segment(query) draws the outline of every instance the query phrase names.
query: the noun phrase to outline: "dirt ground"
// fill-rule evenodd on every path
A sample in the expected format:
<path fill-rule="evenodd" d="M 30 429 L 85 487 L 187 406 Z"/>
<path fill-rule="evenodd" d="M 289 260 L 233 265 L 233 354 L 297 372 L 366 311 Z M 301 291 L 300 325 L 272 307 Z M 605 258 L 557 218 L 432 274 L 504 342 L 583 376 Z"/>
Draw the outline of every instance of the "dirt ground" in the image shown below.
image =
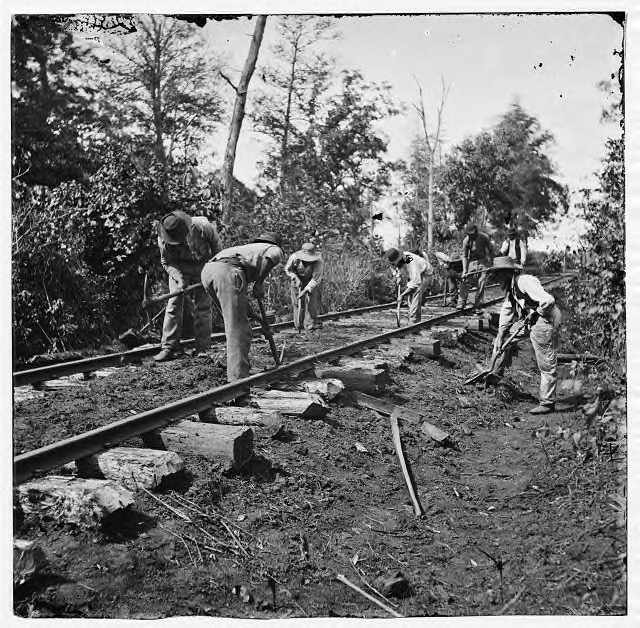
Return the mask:
<path fill-rule="evenodd" d="M 389 420 L 353 404 L 344 392 L 322 421 L 285 418 L 277 440 L 273 428 L 255 428 L 255 458 L 238 473 L 229 474 L 202 457 L 184 457 L 191 476 L 184 486 L 158 494 L 162 503 L 139 491 L 134 509 L 98 530 L 80 530 L 58 522 L 16 518 L 15 537 L 38 540 L 50 561 L 45 574 L 14 587 L 14 614 L 24 617 L 151 618 L 193 615 L 244 618 L 323 617 L 389 617 L 388 613 L 337 579 L 339 573 L 367 592 L 381 591 L 387 580 L 398 576 L 398 590 L 389 592 L 385 604 L 404 616 L 547 615 L 617 615 L 626 614 L 626 536 L 623 494 L 626 484 L 626 405 L 606 401 L 589 428 L 580 407 L 537 418 L 526 413 L 535 402 L 505 387 L 463 386 L 464 380 L 489 353 L 492 334 L 480 331 L 443 350 L 443 357 L 390 367 L 390 383 L 382 399 L 421 411 L 431 423 L 450 433 L 455 446 L 442 446 L 427 438 L 418 424 L 401 421 L 401 436 L 426 515 L 416 519 L 393 445 Z M 17 454 L 220 384 L 225 376 L 222 356 L 123 367 L 109 376 L 47 393 L 42 397 L 15 403 L 14 446 Z M 354 339 L 348 328 L 327 324 L 323 330 L 288 342 L 289 359 Z M 509 378 L 521 391 L 535 393 L 539 379 L 529 341 L 523 341 Z M 254 342 L 254 370 L 270 363 L 264 341 Z M 562 368 L 560 394 L 573 393 L 568 365 Z"/>

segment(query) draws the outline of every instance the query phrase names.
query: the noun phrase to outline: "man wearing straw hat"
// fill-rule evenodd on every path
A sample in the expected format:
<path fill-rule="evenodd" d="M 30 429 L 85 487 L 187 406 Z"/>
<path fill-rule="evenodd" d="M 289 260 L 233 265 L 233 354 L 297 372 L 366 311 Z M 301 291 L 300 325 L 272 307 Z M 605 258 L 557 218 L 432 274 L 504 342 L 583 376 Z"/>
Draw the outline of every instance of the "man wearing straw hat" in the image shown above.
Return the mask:
<path fill-rule="evenodd" d="M 221 248 L 221 242 L 215 227 L 206 217 L 192 217 L 180 210 L 175 210 L 164 216 L 158 224 L 158 242 L 162 265 L 169 277 L 169 292 L 176 292 L 200 281 L 200 275 L 205 262 L 215 255 Z M 184 293 L 168 299 L 165 312 L 161 344 L 161 351 L 153 358 L 157 363 L 174 359 L 178 353 L 183 327 Z M 210 348 L 212 323 L 211 300 L 206 290 L 199 288 L 193 292 L 195 303 L 194 331 L 195 341 L 194 356 L 206 351 Z"/>
<path fill-rule="evenodd" d="M 396 280 L 397 285 L 400 286 L 401 282 L 401 268 L 406 267 L 408 274 L 408 281 L 405 290 L 397 297 L 401 302 L 404 296 L 409 296 L 409 319 L 411 323 L 418 323 L 421 319 L 421 310 L 422 298 L 425 284 L 429 282 L 430 278 L 427 274 L 427 264 L 424 258 L 420 255 L 414 253 L 402 252 L 394 248 L 387 250 L 386 256 L 391 265 L 392 272 Z"/>
<path fill-rule="evenodd" d="M 474 273 L 485 270 L 491 266 L 493 255 L 492 245 L 488 235 L 482 232 L 479 232 L 475 224 L 470 224 L 465 229 L 465 237 L 462 244 L 462 253 L 463 269 L 458 301 L 457 308 L 462 309 L 466 306 L 469 290 L 469 280 L 467 277 L 468 273 Z M 480 306 L 483 302 L 486 279 L 486 272 L 481 272 L 477 277 L 477 288 L 474 305 L 476 307 Z"/>
<path fill-rule="evenodd" d="M 250 372 L 249 354 L 252 338 L 252 331 L 248 316 L 249 312 L 249 304 L 247 290 L 249 284 L 253 282 L 253 296 L 261 300 L 264 294 L 263 282 L 275 266 L 281 263 L 283 256 L 281 235 L 273 232 L 267 232 L 258 236 L 252 243 L 230 247 L 221 251 L 204 266 L 201 275 L 202 284 L 211 296 L 216 296 L 220 304 L 224 323 L 227 346 L 227 380 L 231 382 L 247 377 Z"/>
<path fill-rule="evenodd" d="M 501 254 L 504 256 L 508 256 L 520 265 L 524 266 L 527 258 L 527 252 L 526 243 L 520 239 L 517 229 L 513 226 L 509 226 L 507 230 L 507 238 L 503 243 L 501 247 Z"/>
<path fill-rule="evenodd" d="M 561 321 L 561 314 L 553 296 L 546 292 L 537 277 L 527 274 L 520 274 L 521 266 L 508 256 L 494 258 L 493 264 L 490 270 L 495 276 L 506 297 L 501 309 L 499 323 L 499 330 L 494 342 L 494 354 L 498 352 L 507 334 L 508 329 L 515 321 L 524 319 L 533 311 L 533 317 L 529 322 L 530 336 L 541 377 L 539 392 L 539 405 L 528 411 L 536 416 L 554 412 L 557 380 L 557 351 L 559 343 L 559 332 Z M 508 357 L 503 354 L 497 358 L 494 371 L 500 377 L 508 363 Z"/>
<path fill-rule="evenodd" d="M 306 330 L 314 330 L 319 328 L 323 325 L 318 321 L 318 287 L 322 277 L 324 262 L 312 243 L 304 243 L 299 251 L 294 252 L 287 261 L 284 270 L 291 279 L 291 296 L 294 325 L 297 331 L 301 331 L 306 325 Z"/>

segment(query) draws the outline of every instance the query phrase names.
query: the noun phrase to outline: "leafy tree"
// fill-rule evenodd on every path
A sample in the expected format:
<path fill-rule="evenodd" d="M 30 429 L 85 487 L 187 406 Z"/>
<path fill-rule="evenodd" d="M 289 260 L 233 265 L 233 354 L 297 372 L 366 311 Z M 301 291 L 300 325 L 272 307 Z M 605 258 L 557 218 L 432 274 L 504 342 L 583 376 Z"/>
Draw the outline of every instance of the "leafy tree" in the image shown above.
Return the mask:
<path fill-rule="evenodd" d="M 599 185 L 595 190 L 583 190 L 581 206 L 588 228 L 582 240 L 583 248 L 579 274 L 571 283 L 567 291 L 568 308 L 572 313 L 569 323 L 572 340 L 579 350 L 586 350 L 608 356 L 612 361 L 613 370 L 621 374 L 626 373 L 626 314 L 625 267 L 625 210 L 624 193 L 625 181 L 624 158 L 624 120 L 622 116 L 622 99 L 603 111 L 602 122 L 619 123 L 623 130 L 622 136 L 609 138 L 606 143 L 606 153 L 601 170 L 598 175 Z M 598 85 L 604 92 L 611 89 L 607 82 Z"/>
<path fill-rule="evenodd" d="M 555 180 L 556 169 L 545 152 L 553 141 L 553 137 L 549 132 L 542 130 L 536 118 L 529 115 L 516 101 L 494 128 L 467 139 L 455 147 L 445 163 L 442 174 L 442 185 L 449 202 L 455 209 L 456 222 L 460 228 L 473 217 L 482 223 L 487 221 L 501 232 L 510 224 L 516 224 L 528 235 L 534 234 L 542 223 L 559 211 L 568 207 L 568 189 Z"/>
<path fill-rule="evenodd" d="M 287 188 L 294 187 L 297 169 L 296 156 L 304 146 L 305 139 L 309 135 L 304 131 L 316 121 L 319 95 L 327 89 L 333 69 L 333 61 L 325 55 L 314 50 L 317 44 L 323 40 L 339 36 L 333 31 L 334 19 L 323 17 L 294 15 L 282 17 L 277 24 L 279 39 L 272 49 L 275 59 L 272 65 L 262 67 L 261 76 L 266 88 L 257 93 L 254 102 L 253 121 L 256 129 L 266 134 L 278 145 L 278 149 L 270 153 L 267 159 L 266 169 L 279 188 L 280 196 L 284 199 Z"/>
<path fill-rule="evenodd" d="M 197 152 L 198 146 L 223 115 L 222 101 L 219 91 L 219 79 L 208 51 L 195 26 L 179 20 L 159 15 L 138 16 L 138 33 L 115 40 L 113 47 L 117 53 L 109 64 L 108 85 L 113 105 L 111 130 L 116 134 L 135 138 L 143 148 L 152 147 L 152 154 L 164 165 L 174 157 L 177 150 L 184 158 Z"/>
<path fill-rule="evenodd" d="M 46 16 L 30 15 L 15 15 L 12 24 L 11 70 L 12 86 L 11 102 L 12 112 L 12 176 L 27 184 L 54 185 L 60 182 L 82 177 L 96 165 L 86 138 L 97 118 L 91 91 L 82 88 L 78 62 L 81 52 L 70 34 L 58 23 Z"/>

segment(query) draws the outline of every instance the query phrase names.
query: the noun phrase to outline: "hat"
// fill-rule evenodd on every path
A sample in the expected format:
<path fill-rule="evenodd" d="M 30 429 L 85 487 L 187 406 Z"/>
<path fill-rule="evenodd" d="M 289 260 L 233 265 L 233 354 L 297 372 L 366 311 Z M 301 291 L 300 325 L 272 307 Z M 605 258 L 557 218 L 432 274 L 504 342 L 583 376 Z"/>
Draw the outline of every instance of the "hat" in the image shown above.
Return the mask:
<path fill-rule="evenodd" d="M 191 216 L 180 210 L 176 210 L 163 217 L 160 223 L 160 228 L 161 234 L 166 243 L 175 245 L 180 244 L 186 241 L 192 222 Z"/>
<path fill-rule="evenodd" d="M 507 236 L 511 237 L 517 235 L 517 231 L 516 227 L 512 226 L 509 226 L 507 230 Z"/>
<path fill-rule="evenodd" d="M 477 234 L 478 230 L 476 225 L 474 224 L 469 224 L 465 229 L 465 234 L 469 235 L 473 235 Z"/>
<path fill-rule="evenodd" d="M 301 248 L 296 254 L 298 258 L 305 262 L 314 262 L 321 258 L 317 252 L 315 246 L 311 243 L 303 243 Z"/>
<path fill-rule="evenodd" d="M 402 258 L 402 257 L 399 250 L 395 248 L 391 248 L 386 252 L 386 256 L 388 260 L 391 264 L 397 265 L 397 264 Z"/>
<path fill-rule="evenodd" d="M 510 256 L 500 256 L 494 258 L 492 267 L 487 270 L 492 271 L 511 270 L 515 271 L 518 270 L 522 270 L 523 267 L 515 262 Z"/>
<path fill-rule="evenodd" d="M 282 237 L 280 234 L 273 232 L 264 232 L 252 241 L 255 242 L 262 242 L 276 245 L 280 248 L 282 248 Z"/>

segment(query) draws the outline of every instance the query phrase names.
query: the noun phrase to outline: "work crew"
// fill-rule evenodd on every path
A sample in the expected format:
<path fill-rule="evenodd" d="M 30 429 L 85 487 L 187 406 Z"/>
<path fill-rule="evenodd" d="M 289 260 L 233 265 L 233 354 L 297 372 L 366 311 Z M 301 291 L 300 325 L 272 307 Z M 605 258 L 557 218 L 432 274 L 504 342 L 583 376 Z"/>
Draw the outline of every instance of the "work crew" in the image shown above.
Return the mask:
<path fill-rule="evenodd" d="M 409 320 L 413 323 L 418 323 L 421 319 L 421 310 L 422 298 L 425 282 L 430 279 L 426 273 L 427 268 L 426 262 L 422 256 L 414 253 L 402 252 L 394 248 L 390 248 L 386 254 L 387 258 L 391 265 L 392 274 L 394 275 L 398 288 L 401 284 L 401 271 L 403 267 L 406 267 L 408 274 L 408 281 L 405 289 L 399 296 L 400 302 L 405 296 L 409 296 Z"/>
<path fill-rule="evenodd" d="M 319 285 L 322 278 L 324 263 L 320 255 L 312 243 L 304 243 L 299 251 L 294 252 L 289 258 L 285 266 L 285 272 L 291 279 L 291 297 L 294 326 L 300 332 L 306 325 L 307 330 L 319 329 L 322 325 L 318 318 L 318 297 Z"/>
<path fill-rule="evenodd" d="M 201 274 L 202 283 L 210 295 L 217 298 L 220 304 L 224 323 L 227 346 L 227 380 L 231 382 L 247 377 L 250 371 L 249 353 L 252 337 L 251 325 L 249 321 L 250 306 L 247 291 L 248 285 L 253 282 L 253 297 L 261 300 L 264 295 L 263 283 L 270 271 L 283 260 L 282 238 L 278 233 L 267 232 L 260 235 L 251 243 L 227 248 L 219 252 L 212 260 L 205 264 Z"/>
<path fill-rule="evenodd" d="M 168 274 L 169 292 L 181 290 L 200 281 L 200 275 L 205 262 L 213 257 L 221 248 L 221 242 L 215 227 L 206 217 L 192 217 L 179 209 L 163 216 L 157 227 L 161 264 Z M 158 363 L 174 359 L 178 353 L 182 335 L 185 294 L 180 294 L 168 299 L 165 311 L 160 352 L 154 358 Z M 199 288 L 192 292 L 195 302 L 194 330 L 195 346 L 192 355 L 195 356 L 210 349 L 212 323 L 211 300 L 206 290 Z"/>
<path fill-rule="evenodd" d="M 465 235 L 462 245 L 462 258 L 463 268 L 457 307 L 459 309 L 466 307 L 469 290 L 469 281 L 468 273 L 482 272 L 474 276 L 473 283 L 477 283 L 477 288 L 474 305 L 478 307 L 483 303 L 486 280 L 486 271 L 491 265 L 493 257 L 493 249 L 488 235 L 478 231 L 476 224 L 470 224 L 465 229 Z"/>
<path fill-rule="evenodd" d="M 527 315 L 533 312 L 533 317 L 528 323 L 532 343 L 541 377 L 539 393 L 539 405 L 533 408 L 529 412 L 537 415 L 550 413 L 555 410 L 555 397 L 557 381 L 557 351 L 559 343 L 559 332 L 561 321 L 561 313 L 555 302 L 554 297 L 545 291 L 537 277 L 527 274 L 520 274 L 522 266 L 516 263 L 509 256 L 495 257 L 491 270 L 505 294 L 505 300 L 500 311 L 499 330 L 494 342 L 494 356 L 506 338 L 509 327 L 516 321 L 525 319 Z M 502 375 L 508 359 L 504 355 L 497 357 L 494 372 L 498 375 Z"/>
<path fill-rule="evenodd" d="M 459 254 L 453 253 L 451 255 L 441 252 L 436 252 L 436 257 L 445 268 L 445 276 L 447 283 L 447 290 L 448 298 L 445 305 L 455 306 L 463 270 L 462 258 Z"/>
<path fill-rule="evenodd" d="M 507 228 L 507 238 L 503 243 L 501 247 L 501 254 L 504 256 L 509 256 L 517 263 L 523 266 L 525 265 L 527 256 L 527 250 L 525 241 L 521 240 L 517 230 L 513 225 Z"/>

